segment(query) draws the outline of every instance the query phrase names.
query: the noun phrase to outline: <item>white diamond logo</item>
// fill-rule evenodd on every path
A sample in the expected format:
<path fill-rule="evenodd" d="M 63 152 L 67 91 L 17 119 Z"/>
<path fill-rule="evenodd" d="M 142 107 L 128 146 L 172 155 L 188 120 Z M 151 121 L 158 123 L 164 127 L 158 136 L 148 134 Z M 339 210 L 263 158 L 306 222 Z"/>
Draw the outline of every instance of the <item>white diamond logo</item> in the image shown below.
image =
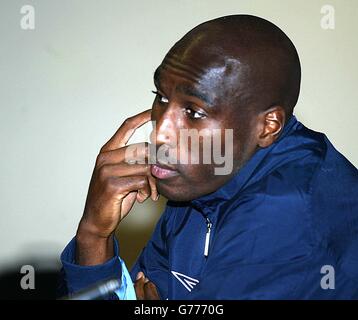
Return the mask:
<path fill-rule="evenodd" d="M 199 284 L 199 280 L 195 279 L 181 273 L 175 271 L 171 271 L 171 272 L 180 283 L 190 292 L 191 292 L 195 285 Z"/>

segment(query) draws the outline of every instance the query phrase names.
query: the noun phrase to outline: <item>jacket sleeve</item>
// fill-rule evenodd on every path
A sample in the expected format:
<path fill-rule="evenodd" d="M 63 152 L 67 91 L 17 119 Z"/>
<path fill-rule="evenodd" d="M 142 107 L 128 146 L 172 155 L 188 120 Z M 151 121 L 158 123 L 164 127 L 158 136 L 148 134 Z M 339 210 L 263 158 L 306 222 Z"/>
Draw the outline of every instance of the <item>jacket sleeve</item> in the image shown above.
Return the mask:
<path fill-rule="evenodd" d="M 134 283 L 137 273 L 140 271 L 144 272 L 149 279 L 155 284 L 162 298 L 167 297 L 168 260 L 166 242 L 165 244 L 166 234 L 166 224 L 167 216 L 165 210 L 158 222 L 151 238 L 141 253 L 129 275 L 124 262 L 120 257 L 118 241 L 115 238 L 114 247 L 115 256 L 104 264 L 93 266 L 82 266 L 75 264 L 76 241 L 74 237 L 61 254 L 62 269 L 59 276 L 57 295 L 59 297 L 67 295 L 71 295 L 81 290 L 89 287 L 100 281 L 111 278 L 119 278 L 122 280 L 122 288 L 115 294 L 111 295 L 108 299 L 135 299 L 132 282 Z M 123 284 L 127 285 L 124 289 Z"/>
<path fill-rule="evenodd" d="M 69 243 L 61 254 L 62 270 L 61 269 L 57 296 L 69 295 L 70 296 L 79 291 L 87 288 L 101 281 L 112 278 L 117 278 L 122 279 L 122 262 L 119 256 L 119 250 L 117 241 L 115 238 L 114 248 L 115 256 L 104 264 L 92 266 L 81 266 L 76 264 L 75 260 L 76 240 L 74 237 Z M 107 299 L 118 299 L 117 294 L 113 294 Z"/>
<path fill-rule="evenodd" d="M 168 207 L 166 207 L 158 222 L 150 239 L 137 260 L 130 273 L 133 283 L 139 271 L 143 271 L 147 278 L 155 284 L 161 299 L 166 299 L 168 294 L 168 274 L 169 270 L 167 242 L 168 236 Z"/>

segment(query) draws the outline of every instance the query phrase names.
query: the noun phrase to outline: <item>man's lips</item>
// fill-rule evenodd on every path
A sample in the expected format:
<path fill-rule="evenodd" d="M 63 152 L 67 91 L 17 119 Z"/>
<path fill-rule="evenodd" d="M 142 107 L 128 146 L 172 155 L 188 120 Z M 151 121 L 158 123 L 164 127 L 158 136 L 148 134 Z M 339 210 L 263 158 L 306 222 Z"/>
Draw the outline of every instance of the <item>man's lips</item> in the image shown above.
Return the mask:
<path fill-rule="evenodd" d="M 151 167 L 151 172 L 153 176 L 159 179 L 166 179 L 179 175 L 179 172 L 173 168 L 170 167 L 162 164 L 153 164 Z"/>

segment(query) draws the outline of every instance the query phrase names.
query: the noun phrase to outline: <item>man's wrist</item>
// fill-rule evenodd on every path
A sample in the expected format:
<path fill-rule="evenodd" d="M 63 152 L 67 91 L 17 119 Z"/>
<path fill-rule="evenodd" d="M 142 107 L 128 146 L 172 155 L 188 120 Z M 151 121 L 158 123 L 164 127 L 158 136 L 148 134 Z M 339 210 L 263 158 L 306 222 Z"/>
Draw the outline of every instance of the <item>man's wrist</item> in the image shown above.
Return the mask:
<path fill-rule="evenodd" d="M 79 229 L 76 235 L 76 264 L 86 266 L 90 266 L 102 264 L 114 257 L 114 237 L 113 233 L 108 237 L 104 237 L 88 232 Z"/>

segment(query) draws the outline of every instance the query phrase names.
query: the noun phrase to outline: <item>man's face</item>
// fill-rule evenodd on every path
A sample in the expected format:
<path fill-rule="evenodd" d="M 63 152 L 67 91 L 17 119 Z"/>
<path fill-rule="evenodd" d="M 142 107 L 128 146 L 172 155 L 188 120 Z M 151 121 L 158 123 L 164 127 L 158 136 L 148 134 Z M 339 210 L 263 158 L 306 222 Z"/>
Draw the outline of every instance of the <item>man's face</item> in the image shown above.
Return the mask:
<path fill-rule="evenodd" d="M 174 55 L 166 57 L 155 73 L 154 81 L 157 90 L 156 95 L 152 108 L 153 131 L 151 135 L 151 141 L 156 147 L 157 165 L 152 165 L 152 173 L 157 179 L 157 186 L 159 193 L 171 200 L 180 201 L 188 201 L 215 191 L 227 182 L 237 171 L 242 164 L 251 154 L 253 147 L 252 131 L 253 124 L 247 114 L 240 114 L 240 108 L 236 106 L 234 100 L 240 75 L 237 64 L 233 61 L 213 64 L 207 61 L 199 63 L 194 61 L 178 59 Z M 224 156 L 226 164 L 222 165 L 215 164 L 214 145 L 214 140 L 220 143 L 219 153 Z M 197 145 L 194 139 L 180 139 L 189 132 L 198 133 L 199 140 Z M 231 168 L 224 174 L 217 174 L 216 168 L 231 164 Z M 209 163 L 202 160 L 208 156 L 208 149 L 211 154 Z M 211 141 L 211 151 L 207 147 L 204 141 Z M 232 130 L 232 139 L 230 139 L 230 133 L 224 129 Z"/>

